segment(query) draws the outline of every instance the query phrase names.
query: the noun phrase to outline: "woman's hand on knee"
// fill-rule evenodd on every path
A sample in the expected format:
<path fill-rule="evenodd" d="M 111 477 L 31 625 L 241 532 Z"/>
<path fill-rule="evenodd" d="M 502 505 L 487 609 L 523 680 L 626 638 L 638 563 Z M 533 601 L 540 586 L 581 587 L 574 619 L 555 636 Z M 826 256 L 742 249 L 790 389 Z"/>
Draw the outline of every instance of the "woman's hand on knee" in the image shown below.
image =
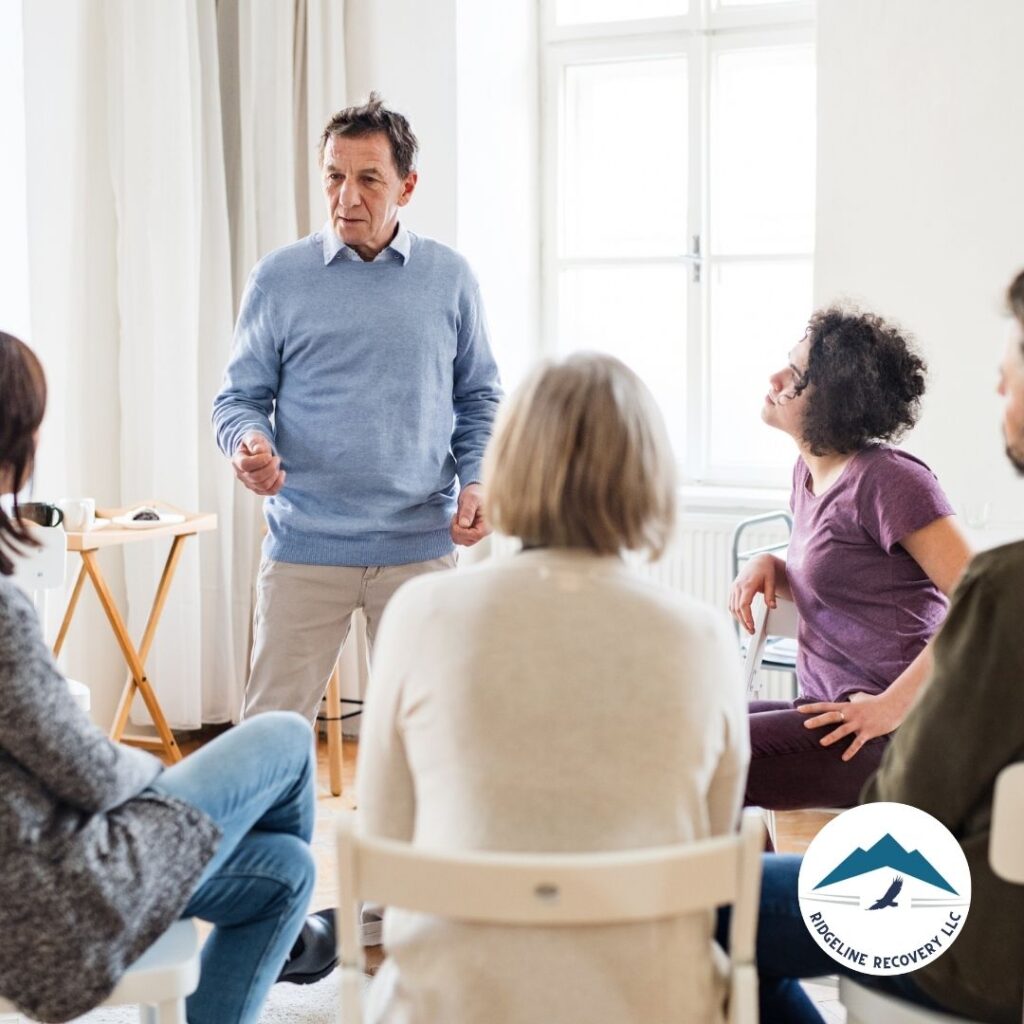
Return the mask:
<path fill-rule="evenodd" d="M 899 707 L 884 694 L 855 693 L 850 696 L 849 701 L 836 703 L 826 702 L 807 703 L 797 707 L 801 713 L 811 716 L 804 724 L 809 729 L 836 726 L 820 740 L 821 746 L 829 746 L 849 736 L 855 737 L 842 756 L 843 761 L 850 761 L 868 741 L 889 734 L 901 725 L 906 709 Z"/>
<path fill-rule="evenodd" d="M 754 596 L 759 593 L 763 594 L 767 606 L 773 609 L 776 605 L 776 561 L 770 554 L 763 554 L 751 559 L 737 576 L 730 589 L 728 606 L 730 612 L 751 636 L 754 632 L 754 622 L 751 607 Z"/>

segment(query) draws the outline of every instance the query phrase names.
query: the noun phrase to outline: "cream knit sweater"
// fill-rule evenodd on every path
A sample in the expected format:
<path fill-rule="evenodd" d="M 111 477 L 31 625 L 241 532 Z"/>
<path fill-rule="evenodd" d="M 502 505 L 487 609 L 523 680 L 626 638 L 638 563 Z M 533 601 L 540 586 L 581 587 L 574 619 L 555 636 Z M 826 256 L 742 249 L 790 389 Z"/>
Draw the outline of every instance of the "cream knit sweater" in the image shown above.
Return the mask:
<path fill-rule="evenodd" d="M 735 639 L 724 614 L 650 583 L 616 559 L 574 551 L 533 550 L 499 563 L 417 578 L 399 590 L 382 619 L 359 755 L 358 803 L 365 831 L 441 849 L 543 852 L 624 849 L 698 839 L 732 830 L 738 818 L 748 758 L 747 716 Z M 368 1019 L 409 1024 L 531 1024 L 567 1020 L 598 1024 L 696 1024 L 721 1020 L 722 989 L 714 968 L 711 915 L 653 924 L 549 930 L 455 924 L 395 910 L 385 915 L 386 960 L 372 986 Z"/>

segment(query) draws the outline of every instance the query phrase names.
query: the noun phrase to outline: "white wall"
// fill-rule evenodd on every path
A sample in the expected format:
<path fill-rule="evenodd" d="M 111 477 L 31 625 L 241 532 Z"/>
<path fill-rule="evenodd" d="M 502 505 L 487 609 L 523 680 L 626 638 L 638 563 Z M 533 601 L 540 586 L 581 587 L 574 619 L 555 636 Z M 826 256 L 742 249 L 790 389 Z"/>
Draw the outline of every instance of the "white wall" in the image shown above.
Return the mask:
<path fill-rule="evenodd" d="M 958 509 L 990 502 L 990 523 L 979 540 L 986 543 L 1001 533 L 1024 534 L 1024 485 L 1015 478 L 1003 455 L 994 387 L 1006 326 L 1001 310 L 1004 288 L 1024 263 L 1024 67 L 1019 43 L 1024 36 L 1024 5 L 1018 0 L 988 0 L 982 5 L 959 0 L 819 0 L 818 101 L 819 126 L 816 303 L 846 296 L 901 323 L 917 336 L 932 369 L 922 418 L 906 445 L 931 463 Z"/>
<path fill-rule="evenodd" d="M 372 89 L 381 93 L 387 105 L 406 114 L 420 142 L 419 185 L 403 219 L 410 229 L 453 246 L 456 240 L 456 0 L 347 0 L 345 14 L 347 103 L 362 103 Z"/>

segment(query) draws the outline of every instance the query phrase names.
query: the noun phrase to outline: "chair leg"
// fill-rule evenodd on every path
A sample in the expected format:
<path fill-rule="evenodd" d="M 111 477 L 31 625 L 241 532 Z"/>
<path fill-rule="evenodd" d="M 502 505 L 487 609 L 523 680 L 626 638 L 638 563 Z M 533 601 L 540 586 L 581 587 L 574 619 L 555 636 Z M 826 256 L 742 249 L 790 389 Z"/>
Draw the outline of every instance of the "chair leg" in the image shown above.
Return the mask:
<path fill-rule="evenodd" d="M 363 972 L 358 966 L 351 964 L 342 965 L 341 984 L 341 1020 L 346 1024 L 362 1024 L 363 1020 L 362 994 L 365 982 Z"/>
<path fill-rule="evenodd" d="M 342 792 L 342 758 L 343 743 L 341 713 L 340 682 L 339 668 L 336 662 L 328 683 L 326 694 L 326 723 L 330 788 L 332 795 L 339 796 Z"/>
<path fill-rule="evenodd" d="M 174 999 L 157 1005 L 152 1020 L 153 1024 L 188 1024 L 185 1012 L 185 1003 L 183 999 Z"/>

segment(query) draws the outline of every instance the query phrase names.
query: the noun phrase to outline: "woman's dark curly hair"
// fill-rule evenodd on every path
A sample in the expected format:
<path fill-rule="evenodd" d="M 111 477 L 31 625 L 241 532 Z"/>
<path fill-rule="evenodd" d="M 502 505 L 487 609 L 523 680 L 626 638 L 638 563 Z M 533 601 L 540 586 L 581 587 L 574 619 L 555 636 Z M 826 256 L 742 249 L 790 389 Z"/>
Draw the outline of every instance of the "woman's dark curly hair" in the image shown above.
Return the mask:
<path fill-rule="evenodd" d="M 11 516 L 0 506 L 0 575 L 11 575 L 15 569 L 9 550 L 17 551 L 19 547 L 33 547 L 37 544 L 18 515 L 17 491 L 26 481 L 31 471 L 35 453 L 35 434 L 42 421 L 46 404 L 46 383 L 41 364 L 30 348 L 12 335 L 0 332 L 0 478 L 8 479 L 15 494 Z"/>
<path fill-rule="evenodd" d="M 808 368 L 800 383 L 799 392 L 813 385 L 808 392 L 803 424 L 803 438 L 814 455 L 844 454 L 861 450 L 873 442 L 897 439 L 917 421 L 925 385 L 926 364 L 905 335 L 876 315 L 832 307 L 814 313 L 809 323 L 806 337 L 810 342 Z"/>

